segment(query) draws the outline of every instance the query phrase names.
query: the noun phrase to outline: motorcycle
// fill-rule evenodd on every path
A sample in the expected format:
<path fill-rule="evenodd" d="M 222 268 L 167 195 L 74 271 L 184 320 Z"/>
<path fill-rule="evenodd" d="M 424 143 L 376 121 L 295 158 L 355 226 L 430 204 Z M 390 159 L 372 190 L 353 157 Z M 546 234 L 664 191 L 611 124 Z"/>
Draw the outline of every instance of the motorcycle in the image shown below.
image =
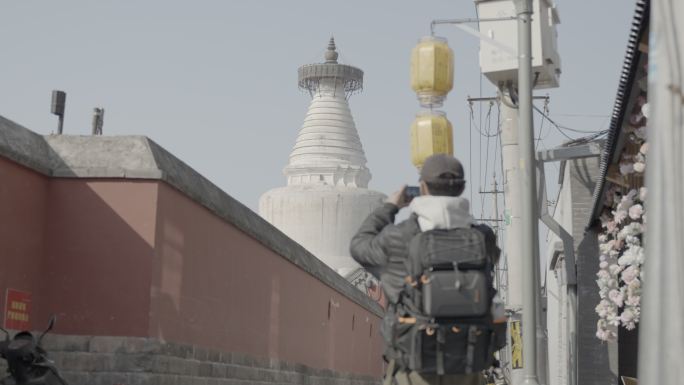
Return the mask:
<path fill-rule="evenodd" d="M 0 385 L 69 385 L 60 375 L 53 362 L 47 358 L 47 353 L 42 347 L 42 338 L 54 327 L 55 321 L 54 315 L 50 320 L 46 329 L 36 340 L 31 332 L 27 331 L 22 331 L 15 334 L 14 338 L 10 339 L 10 334 L 5 329 L 0 327 L 0 331 L 4 332 L 6 337 L 4 341 L 0 342 L 0 358 L 5 359 L 8 365 L 8 376 L 0 380 Z"/>

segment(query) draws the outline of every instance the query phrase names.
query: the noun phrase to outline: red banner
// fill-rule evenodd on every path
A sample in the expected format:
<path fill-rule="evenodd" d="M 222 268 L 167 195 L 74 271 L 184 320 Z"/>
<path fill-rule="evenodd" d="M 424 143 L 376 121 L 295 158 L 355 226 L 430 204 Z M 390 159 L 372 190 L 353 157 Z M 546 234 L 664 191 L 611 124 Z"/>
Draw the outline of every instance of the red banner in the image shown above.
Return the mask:
<path fill-rule="evenodd" d="M 7 329 L 22 330 L 30 330 L 30 311 L 31 293 L 12 289 L 7 289 L 6 295 L 4 319 L 4 326 Z"/>

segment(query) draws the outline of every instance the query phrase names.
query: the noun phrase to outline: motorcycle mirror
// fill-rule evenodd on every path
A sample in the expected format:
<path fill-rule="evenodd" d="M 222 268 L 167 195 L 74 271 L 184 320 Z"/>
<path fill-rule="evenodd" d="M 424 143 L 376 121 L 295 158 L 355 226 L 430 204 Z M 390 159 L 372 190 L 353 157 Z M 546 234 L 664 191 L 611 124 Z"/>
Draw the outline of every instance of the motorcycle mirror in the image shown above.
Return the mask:
<path fill-rule="evenodd" d="M 43 338 L 48 332 L 52 330 L 56 321 L 56 315 L 52 315 L 49 321 L 48 326 L 43 332 L 38 339 L 37 344 L 39 346 L 40 346 Z"/>

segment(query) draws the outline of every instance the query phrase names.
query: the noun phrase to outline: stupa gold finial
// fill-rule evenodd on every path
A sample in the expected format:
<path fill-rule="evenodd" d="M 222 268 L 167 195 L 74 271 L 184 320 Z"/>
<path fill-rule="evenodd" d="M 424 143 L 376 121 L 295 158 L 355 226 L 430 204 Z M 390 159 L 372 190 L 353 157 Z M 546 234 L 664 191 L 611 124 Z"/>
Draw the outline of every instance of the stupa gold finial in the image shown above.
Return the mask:
<path fill-rule="evenodd" d="M 336 47 L 334 39 L 335 38 L 331 36 L 325 55 L 326 63 L 337 63 L 338 54 L 336 51 Z"/>

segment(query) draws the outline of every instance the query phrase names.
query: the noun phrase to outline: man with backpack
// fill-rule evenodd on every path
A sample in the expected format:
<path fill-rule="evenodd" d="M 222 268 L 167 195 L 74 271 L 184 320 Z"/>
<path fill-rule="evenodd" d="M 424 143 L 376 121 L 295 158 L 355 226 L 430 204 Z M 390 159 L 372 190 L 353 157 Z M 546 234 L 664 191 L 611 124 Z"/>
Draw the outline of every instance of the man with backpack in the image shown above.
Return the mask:
<path fill-rule="evenodd" d="M 498 301 L 493 284 L 493 272 L 500 253 L 494 233 L 489 227 L 475 223 L 470 213 L 468 200 L 460 196 L 465 188 L 464 170 L 460 162 L 447 154 L 437 154 L 427 158 L 420 172 L 420 196 L 413 198 L 406 194 L 406 187 L 389 197 L 384 205 L 370 214 L 352 240 L 350 249 L 352 257 L 380 280 L 389 302 L 381 329 L 385 344 L 384 356 L 388 363 L 384 385 L 481 384 L 482 378 L 481 371 L 490 368 L 494 362 L 494 352 L 505 345 L 506 321 L 502 304 Z M 410 203 L 412 214 L 407 220 L 394 225 L 395 214 Z"/>

